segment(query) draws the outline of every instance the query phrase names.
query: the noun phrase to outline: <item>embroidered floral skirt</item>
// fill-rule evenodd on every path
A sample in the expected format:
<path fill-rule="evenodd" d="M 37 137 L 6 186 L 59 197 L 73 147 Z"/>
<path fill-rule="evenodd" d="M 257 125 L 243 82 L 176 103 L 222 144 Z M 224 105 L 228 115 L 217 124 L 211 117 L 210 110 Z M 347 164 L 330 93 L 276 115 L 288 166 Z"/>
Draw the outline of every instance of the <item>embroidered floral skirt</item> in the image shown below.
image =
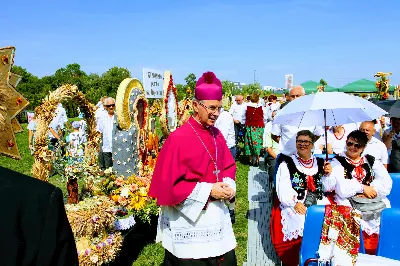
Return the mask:
<path fill-rule="evenodd" d="M 245 137 L 245 146 L 244 144 L 245 150 L 245 154 L 249 156 L 250 155 L 252 155 L 259 156 L 263 145 L 263 141 L 264 127 L 248 127 L 246 128 Z"/>
<path fill-rule="evenodd" d="M 282 220 L 281 212 L 280 203 L 277 197 L 275 196 L 271 215 L 270 226 L 270 232 L 272 243 L 279 258 L 285 266 L 297 266 L 299 263 L 299 256 L 302 239 L 303 238 L 299 236 L 297 239 L 293 239 L 288 241 L 283 241 L 284 237 L 282 230 L 283 228 L 281 220 Z"/>

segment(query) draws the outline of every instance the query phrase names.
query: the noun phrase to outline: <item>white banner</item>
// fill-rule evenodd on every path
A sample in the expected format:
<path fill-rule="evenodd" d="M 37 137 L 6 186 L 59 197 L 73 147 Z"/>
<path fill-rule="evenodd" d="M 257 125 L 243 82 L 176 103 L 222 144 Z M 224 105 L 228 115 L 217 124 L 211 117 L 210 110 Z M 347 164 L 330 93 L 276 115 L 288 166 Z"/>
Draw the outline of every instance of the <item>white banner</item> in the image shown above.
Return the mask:
<path fill-rule="evenodd" d="M 288 74 L 286 75 L 285 76 L 285 90 L 290 90 L 290 89 L 293 85 L 294 84 L 293 81 L 293 74 Z"/>
<path fill-rule="evenodd" d="M 163 71 L 155 70 L 153 69 L 143 68 L 143 84 L 146 96 L 146 98 L 163 98 Z"/>

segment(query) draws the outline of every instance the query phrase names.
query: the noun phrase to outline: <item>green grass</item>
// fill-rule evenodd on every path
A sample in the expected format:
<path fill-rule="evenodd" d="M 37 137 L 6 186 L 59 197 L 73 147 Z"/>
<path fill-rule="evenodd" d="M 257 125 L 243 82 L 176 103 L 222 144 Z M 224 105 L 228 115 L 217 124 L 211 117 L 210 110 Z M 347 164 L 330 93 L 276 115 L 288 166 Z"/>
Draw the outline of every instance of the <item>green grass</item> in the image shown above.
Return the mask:
<path fill-rule="evenodd" d="M 236 207 L 235 211 L 236 217 L 236 222 L 233 227 L 237 242 L 236 254 L 238 261 L 238 265 L 242 265 L 246 261 L 247 245 L 247 220 L 248 202 L 247 195 L 248 191 L 247 184 L 247 180 L 249 167 L 238 162 L 237 165 L 237 186 Z M 28 135 L 27 124 L 22 124 L 24 131 L 21 133 L 16 134 L 17 143 L 22 159 L 20 160 L 15 160 L 4 156 L 0 156 L 0 166 L 5 167 L 24 174 L 32 176 L 31 169 L 34 160 L 28 148 Z M 163 262 L 164 250 L 160 244 L 153 243 L 148 245 L 143 249 L 138 258 L 133 264 L 136 266 L 159 265 Z M 62 182 L 58 176 L 49 177 L 49 182 L 62 189 L 65 199 L 67 194 L 66 186 L 65 182 Z"/>

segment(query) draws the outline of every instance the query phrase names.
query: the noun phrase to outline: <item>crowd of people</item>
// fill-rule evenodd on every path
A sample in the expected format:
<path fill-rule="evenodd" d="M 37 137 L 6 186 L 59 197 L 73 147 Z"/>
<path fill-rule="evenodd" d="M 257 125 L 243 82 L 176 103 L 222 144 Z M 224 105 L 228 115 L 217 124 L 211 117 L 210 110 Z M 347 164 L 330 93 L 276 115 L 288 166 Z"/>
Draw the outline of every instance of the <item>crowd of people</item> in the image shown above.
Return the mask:
<path fill-rule="evenodd" d="M 251 165 L 258 166 L 260 156 L 264 155 L 266 169 L 273 187 L 274 203 L 271 217 L 270 230 L 272 242 L 279 257 L 285 265 L 298 265 L 299 254 L 307 207 L 316 204 L 320 205 L 337 204 L 361 209 L 362 202 L 368 205 L 368 212 L 363 211 L 361 225 L 367 254 L 375 254 L 379 237 L 380 213 L 385 208 L 390 208 L 390 203 L 387 197 L 391 191 L 392 180 L 388 172 L 398 172 L 399 159 L 396 151 L 392 151 L 392 144 L 397 147 L 397 141 L 400 137 L 400 117 L 381 117 L 372 121 L 327 127 L 327 142 L 325 138 L 325 129 L 321 127 L 298 127 L 273 123 L 275 115 L 290 102 L 306 94 L 301 86 L 293 86 L 280 104 L 274 94 L 263 100 L 255 93 L 248 97 L 249 102 L 243 102 L 243 95 L 236 95 L 234 104 L 230 110 L 235 130 L 236 143 L 240 142 L 240 135 L 244 136 L 244 149 Z M 326 162 L 317 155 L 331 153 L 334 157 L 331 162 Z"/>
<path fill-rule="evenodd" d="M 307 208 L 313 205 L 335 204 L 356 208 L 363 204 L 369 204 L 367 210 L 360 208 L 362 218 L 361 225 L 366 249 L 369 254 L 375 253 L 380 231 L 380 213 L 385 208 L 391 208 L 387 197 L 391 192 L 392 182 L 389 172 L 398 171 L 397 142 L 400 138 L 400 119 L 396 117 L 382 117 L 377 120 L 326 128 L 327 136 L 323 127 L 296 127 L 274 123 L 274 117 L 290 102 L 306 94 L 301 86 L 293 86 L 280 102 L 274 94 L 260 99 L 258 92 L 247 96 L 237 95 L 233 98 L 235 102 L 228 111 L 222 108 L 222 84 L 213 72 L 207 72 L 197 81 L 193 102 L 193 115 L 167 138 L 157 159 L 149 194 L 156 199 L 161 208 L 158 226 L 157 239 L 165 249 L 164 265 L 223 265 L 237 265 L 235 252 L 236 242 L 233 230 L 236 187 L 236 166 L 235 159 L 244 158 L 254 167 L 258 167 L 263 157 L 269 177 L 270 189 L 274 198 L 270 226 L 271 240 L 280 259 L 285 265 L 298 265 L 299 251 L 302 239 Z M 66 139 L 64 155 L 77 159 L 85 157 L 86 127 L 84 120 L 69 123 L 65 110 L 60 103 L 49 126 L 49 147 L 54 149 L 61 140 Z M 112 145 L 115 99 L 104 96 L 98 104 L 95 115 L 98 131 L 103 135 L 99 151 L 99 166 L 103 171 L 112 166 Z M 36 120 L 35 116 L 29 124 L 29 148 L 34 151 Z M 329 162 L 317 156 L 324 153 L 333 154 L 334 158 Z"/>

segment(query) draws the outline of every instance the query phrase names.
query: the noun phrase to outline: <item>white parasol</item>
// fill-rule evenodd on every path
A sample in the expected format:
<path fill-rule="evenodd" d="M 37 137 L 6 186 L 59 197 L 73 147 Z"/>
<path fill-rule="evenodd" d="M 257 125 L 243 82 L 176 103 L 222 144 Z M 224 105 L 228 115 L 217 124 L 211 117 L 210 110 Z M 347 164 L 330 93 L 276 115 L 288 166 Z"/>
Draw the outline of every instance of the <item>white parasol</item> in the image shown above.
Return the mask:
<path fill-rule="evenodd" d="M 299 98 L 289 103 L 281 110 L 277 113 L 274 119 L 275 124 L 290 125 L 298 127 L 315 126 L 325 126 L 325 145 L 327 146 L 326 126 L 332 126 L 360 122 L 376 119 L 388 113 L 374 104 L 362 98 L 340 92 L 321 92 L 315 94 L 307 95 Z M 327 153 L 326 159 L 328 159 L 328 155 Z"/>

